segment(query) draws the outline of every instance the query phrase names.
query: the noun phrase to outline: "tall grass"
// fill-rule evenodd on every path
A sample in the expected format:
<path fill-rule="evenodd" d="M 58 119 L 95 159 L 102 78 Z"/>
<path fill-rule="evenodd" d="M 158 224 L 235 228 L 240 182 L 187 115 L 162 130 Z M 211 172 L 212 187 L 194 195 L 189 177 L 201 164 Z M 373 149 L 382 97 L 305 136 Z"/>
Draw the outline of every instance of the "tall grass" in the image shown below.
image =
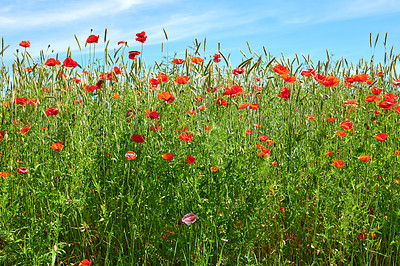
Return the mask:
<path fill-rule="evenodd" d="M 333 63 L 327 51 L 327 61 L 314 62 L 307 56 L 277 59 L 265 50 L 261 56 L 250 50 L 239 66 L 232 66 L 223 51 L 216 51 L 223 59 L 218 64 L 208 55 L 200 55 L 201 42 L 196 41 L 193 51 L 187 51 L 182 65 L 174 65 L 169 61 L 146 66 L 144 62 L 146 56 L 145 45 L 140 56 L 128 60 L 127 47 L 111 51 L 105 46 L 104 60 L 97 60 L 94 54 L 96 44 L 90 44 L 89 65 L 81 61 L 77 67 L 46 66 L 44 53 L 36 63 L 26 48 L 18 53 L 11 67 L 1 66 L 0 75 L 5 94 L 1 107 L 0 171 L 4 177 L 0 177 L 0 265 L 77 265 L 84 259 L 90 259 L 94 265 L 172 265 L 321 264 L 394 265 L 398 263 L 399 250 L 400 180 L 399 113 L 395 107 L 385 110 L 378 106 L 385 94 L 398 94 L 396 67 L 398 55 L 386 52 L 383 63 L 374 63 L 374 58 L 350 64 L 344 58 Z M 324 76 L 334 76 L 340 79 L 339 85 L 327 87 L 310 76 L 299 74 L 305 69 L 312 69 Z M 280 64 L 298 79 L 292 84 L 285 81 L 272 68 Z M 343 88 L 345 78 L 366 73 L 371 81 L 353 83 L 353 88 Z M 374 86 L 384 89 L 379 101 L 364 102 Z M 170 80 L 151 88 L 150 80 L 163 72 Z M 179 221 L 186 213 L 198 214 L 198 219 L 189 226 Z M 244 90 L 239 96 L 221 95 L 236 84 Z M 157 96 L 162 92 L 169 92 L 176 100 L 167 104 Z M 283 86 L 292 91 L 287 99 L 277 97 Z M 258 109 L 238 109 L 243 102 L 260 105 Z M 340 123 L 346 120 L 353 122 L 353 129 L 342 129 Z M 177 84 L 176 78 L 187 75 L 190 79 L 187 84 Z M 148 116 L 147 109 L 154 110 L 161 115 L 156 120 Z M 101 83 L 101 88 L 89 93 L 85 87 Z M 382 142 L 374 138 L 379 133 L 386 133 L 390 136 Z M 60 113 L 48 116 L 46 110 L 56 106 Z M 132 150 L 138 157 L 127 161 L 125 153 Z M 59 141 L 63 141 L 63 148 L 57 151 L 50 147 Z M 184 141 L 178 137 L 185 132 L 195 140 Z M 17 104 L 17 97 L 39 101 Z M 190 62 L 194 56 L 205 59 L 200 65 Z M 132 135 L 145 136 L 142 144 L 133 140 Z M 332 166 L 336 159 L 345 163 L 341 169 Z M 165 153 L 174 153 L 175 157 L 169 161 L 162 158 Z M 243 67 L 243 74 L 233 75 L 232 69 Z M 357 106 L 342 106 L 348 100 L 356 100 Z M 357 160 L 362 155 L 371 155 L 371 161 Z M 32 126 L 25 135 L 19 130 L 27 125 Z M 334 133 L 340 129 L 347 133 L 343 138 Z M 186 163 L 187 156 L 195 157 L 195 163 Z M 215 104 L 221 98 L 227 101 L 227 105 Z M 27 168 L 27 174 L 17 173 L 20 168 Z M 101 78 L 103 73 L 109 73 L 110 80 Z M 269 136 L 268 141 L 260 141 L 259 136 Z M 327 121 L 327 117 L 337 118 L 332 124 Z M 118 67 L 122 74 L 115 74 L 114 67 Z M 67 52 L 72 59 L 80 57 Z M 204 104 L 205 110 L 197 109 Z"/>

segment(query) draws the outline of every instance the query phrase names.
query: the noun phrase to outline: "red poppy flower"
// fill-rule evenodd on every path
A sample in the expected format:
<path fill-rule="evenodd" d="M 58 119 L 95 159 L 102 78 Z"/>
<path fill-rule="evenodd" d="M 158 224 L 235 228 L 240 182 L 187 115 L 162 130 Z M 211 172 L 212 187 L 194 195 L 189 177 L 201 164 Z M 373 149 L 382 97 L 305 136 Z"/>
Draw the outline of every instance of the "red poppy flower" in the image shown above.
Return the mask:
<path fill-rule="evenodd" d="M 140 42 L 143 43 L 146 41 L 147 37 L 146 35 L 145 37 L 145 32 L 143 31 L 141 32 L 136 34 L 136 38 L 135 40 Z"/>
<path fill-rule="evenodd" d="M 385 133 L 380 133 L 374 136 L 377 140 L 381 141 L 385 141 L 386 139 L 389 135 Z"/>
<path fill-rule="evenodd" d="M 376 75 L 376 76 L 381 77 L 385 74 L 382 72 L 378 72 Z"/>
<path fill-rule="evenodd" d="M 193 137 L 192 138 L 193 134 L 188 135 L 184 133 L 181 133 L 179 136 L 180 139 L 184 141 L 191 141 L 195 139 Z"/>
<path fill-rule="evenodd" d="M 384 90 L 378 87 L 371 87 L 371 92 L 376 95 L 378 95 Z"/>
<path fill-rule="evenodd" d="M 26 104 L 31 100 L 27 98 L 23 98 L 15 97 L 14 100 L 14 102 L 15 104 L 24 105 Z"/>
<path fill-rule="evenodd" d="M 166 103 L 168 104 L 172 103 L 175 99 L 172 94 L 171 94 L 168 92 L 164 92 L 162 93 L 158 93 L 157 97 L 162 100 L 163 100 L 165 104 Z"/>
<path fill-rule="evenodd" d="M 151 119 L 158 119 L 160 116 L 160 114 L 153 110 L 154 111 L 150 111 L 148 108 L 146 111 L 146 114 L 147 112 L 146 117 L 147 117 Z"/>
<path fill-rule="evenodd" d="M 284 87 L 283 88 L 282 86 L 281 91 L 278 95 L 278 97 L 281 97 L 282 99 L 286 99 L 290 97 L 290 90 L 288 88 Z"/>
<path fill-rule="evenodd" d="M 94 85 L 86 85 L 84 89 L 89 92 L 92 92 L 96 90 L 98 88 Z"/>
<path fill-rule="evenodd" d="M 98 36 L 92 35 L 91 35 L 87 38 L 86 43 L 98 43 L 99 38 L 99 34 Z"/>
<path fill-rule="evenodd" d="M 370 161 L 371 158 L 373 158 L 369 155 L 362 155 L 358 157 L 358 160 L 365 161 Z"/>
<path fill-rule="evenodd" d="M 315 114 L 310 115 L 312 116 L 306 115 L 308 121 L 314 121 L 315 119 L 314 115 L 316 114 L 314 113 Z"/>
<path fill-rule="evenodd" d="M 232 70 L 234 71 L 232 71 L 234 75 L 238 75 L 244 73 L 244 69 L 243 69 L 239 67 L 234 69 Z"/>
<path fill-rule="evenodd" d="M 49 108 L 49 109 L 45 111 L 48 116 L 55 115 L 56 115 L 60 112 L 59 111 L 57 107 L 53 107 Z"/>
<path fill-rule="evenodd" d="M 145 139 L 145 136 L 140 135 L 136 134 L 135 134 L 131 137 L 133 141 L 139 143 L 143 143 Z"/>
<path fill-rule="evenodd" d="M 225 106 L 227 105 L 227 101 L 225 99 L 221 98 L 218 99 L 214 102 L 218 105 L 222 105 Z"/>
<path fill-rule="evenodd" d="M 241 110 L 239 109 L 244 109 L 248 107 L 249 105 L 249 104 L 244 102 L 244 103 L 239 104 L 238 109 Z"/>
<path fill-rule="evenodd" d="M 312 69 L 307 69 L 309 70 L 305 70 L 301 72 L 301 75 L 304 76 L 310 76 L 316 73 L 316 70 Z"/>
<path fill-rule="evenodd" d="M 381 97 L 379 96 L 367 96 L 367 99 L 366 97 L 365 102 L 370 102 L 379 101 Z"/>
<path fill-rule="evenodd" d="M 58 142 L 53 144 L 51 147 L 53 150 L 57 151 L 63 149 L 64 146 L 62 141 L 58 141 Z"/>
<path fill-rule="evenodd" d="M 332 167 L 333 166 L 339 169 L 343 167 L 345 163 L 345 162 L 340 160 L 336 160 L 332 163 Z"/>
<path fill-rule="evenodd" d="M 246 135 L 250 135 L 254 132 L 251 130 L 246 130 L 245 133 Z"/>
<path fill-rule="evenodd" d="M 326 78 L 327 77 L 322 75 L 318 73 L 316 74 L 313 75 L 313 76 L 316 81 L 320 83 L 323 83 L 325 80 Z"/>
<path fill-rule="evenodd" d="M 0 130 L 0 141 L 3 141 L 5 134 L 9 132 L 2 130 Z"/>
<path fill-rule="evenodd" d="M 400 85 L 400 80 L 395 80 L 394 82 L 393 80 L 393 85 L 397 85 L 396 86 Z"/>
<path fill-rule="evenodd" d="M 21 135 L 26 135 L 29 131 L 31 127 L 32 126 L 28 125 L 19 130 Z"/>
<path fill-rule="evenodd" d="M 127 43 L 126 41 L 120 41 L 117 43 L 117 45 L 124 44 L 126 47 Z"/>
<path fill-rule="evenodd" d="M 17 168 L 17 172 L 23 174 L 27 174 L 28 173 L 28 169 L 26 168 Z"/>
<path fill-rule="evenodd" d="M 187 223 L 185 224 L 189 225 L 195 222 L 198 217 L 196 214 L 190 213 L 188 214 L 187 214 L 182 218 L 182 222 Z"/>
<path fill-rule="evenodd" d="M 174 158 L 175 154 L 173 153 L 166 153 L 161 157 L 164 159 L 168 161 L 170 161 Z"/>
<path fill-rule="evenodd" d="M 321 83 L 326 87 L 335 87 L 339 84 L 340 80 L 337 78 L 333 76 L 330 76 L 326 77 L 324 81 Z"/>
<path fill-rule="evenodd" d="M 400 180 L 394 180 L 395 183 L 399 185 L 400 185 Z M 7 173 L 7 172 L 6 171 L 6 173 Z"/>
<path fill-rule="evenodd" d="M 210 93 L 214 93 L 216 90 L 216 88 L 210 88 L 212 87 L 208 88 L 207 87 L 207 91 Z"/>
<path fill-rule="evenodd" d="M 367 238 L 367 234 L 366 233 L 362 234 L 364 233 L 360 233 L 357 235 L 357 239 L 362 240 Z"/>
<path fill-rule="evenodd" d="M 137 158 L 137 154 L 131 151 L 129 151 L 125 154 L 125 158 L 128 160 L 132 160 L 136 158 Z"/>
<path fill-rule="evenodd" d="M 90 261 L 86 259 L 85 259 L 78 265 L 81 266 L 90 266 L 92 263 L 91 259 Z"/>
<path fill-rule="evenodd" d="M 332 118 L 328 117 L 326 118 L 327 122 L 332 123 L 336 120 L 336 118 Z"/>
<path fill-rule="evenodd" d="M 282 74 L 281 77 L 284 81 L 289 82 L 291 84 L 295 83 L 296 79 L 296 78 L 297 77 L 286 74 Z"/>
<path fill-rule="evenodd" d="M 346 100 L 343 104 L 342 106 L 350 106 L 357 107 L 357 105 L 356 100 Z"/>
<path fill-rule="evenodd" d="M 179 65 L 184 63 L 184 59 L 174 59 L 173 61 L 172 59 L 172 63 L 176 65 Z"/>
<path fill-rule="evenodd" d="M 333 151 L 328 151 L 330 152 L 326 152 L 326 155 L 333 155 Z"/>
<path fill-rule="evenodd" d="M 396 95 L 389 93 L 390 94 L 385 94 L 383 95 L 386 100 L 394 100 L 398 97 Z"/>
<path fill-rule="evenodd" d="M 346 120 L 342 122 L 341 121 L 340 126 L 344 129 L 352 129 L 353 125 L 353 122 L 349 121 L 350 120 Z"/>
<path fill-rule="evenodd" d="M 250 109 L 259 109 L 260 105 L 258 104 L 251 104 L 249 108 Z"/>
<path fill-rule="evenodd" d="M 198 57 L 192 57 L 191 60 L 191 62 L 196 64 L 200 64 L 205 60 Z"/>
<path fill-rule="evenodd" d="M 60 61 L 53 58 L 49 58 L 45 63 L 45 65 L 50 66 L 55 66 L 60 64 Z"/>
<path fill-rule="evenodd" d="M 190 79 L 188 76 L 178 76 L 176 79 L 176 83 L 179 84 L 187 84 Z"/>
<path fill-rule="evenodd" d="M 28 47 L 30 47 L 30 41 L 21 41 L 19 44 L 19 46 L 27 48 Z"/>
<path fill-rule="evenodd" d="M 261 136 L 258 137 L 260 141 L 267 141 L 269 137 L 270 136 L 263 136 L 265 135 Z"/>
<path fill-rule="evenodd" d="M 226 91 L 221 95 L 241 95 L 239 94 L 243 93 L 243 89 L 239 86 L 235 85 L 230 88 L 225 88 Z"/>
<path fill-rule="evenodd" d="M 11 175 L 9 173 L 5 171 L 6 172 L 0 172 L 0 177 L 8 178 L 7 177 Z"/>
<path fill-rule="evenodd" d="M 285 74 L 289 72 L 289 70 L 285 67 L 279 64 L 277 66 L 276 64 L 273 68 L 274 71 L 279 74 Z"/>
<path fill-rule="evenodd" d="M 345 83 L 343 86 L 343 88 L 352 88 L 355 86 L 353 84 L 346 82 Z"/>
<path fill-rule="evenodd" d="M 341 130 L 342 131 L 336 131 L 335 134 L 340 137 L 344 137 L 347 133 Z"/>
<path fill-rule="evenodd" d="M 395 107 L 394 108 L 394 109 L 396 113 L 400 114 L 400 105 Z"/>
<path fill-rule="evenodd" d="M 198 110 L 205 111 L 206 109 L 205 105 L 204 105 L 197 107 Z"/>
<path fill-rule="evenodd" d="M 138 51 L 129 51 L 129 57 L 128 55 L 129 59 L 130 59 L 134 60 L 137 55 L 140 55 L 140 52 Z"/>
<path fill-rule="evenodd" d="M 193 164 L 191 163 L 195 163 L 194 162 L 196 159 L 192 156 L 187 156 L 187 158 L 185 162 L 188 163 Z"/>
<path fill-rule="evenodd" d="M 396 104 L 397 104 L 398 101 L 395 100 L 391 98 L 386 98 L 386 99 L 378 104 L 378 106 L 385 110 L 388 110 Z"/>
<path fill-rule="evenodd" d="M 78 65 L 76 61 L 75 61 L 69 57 L 67 57 L 63 62 L 62 67 L 71 67 L 75 68 Z"/>
<path fill-rule="evenodd" d="M 219 54 L 214 54 L 213 56 L 213 60 L 215 63 L 219 63 L 221 61 L 220 57 L 221 59 L 221 55 Z"/>
<path fill-rule="evenodd" d="M 213 166 L 212 168 L 211 166 L 210 170 L 213 172 L 217 172 L 218 170 L 218 168 Z"/>

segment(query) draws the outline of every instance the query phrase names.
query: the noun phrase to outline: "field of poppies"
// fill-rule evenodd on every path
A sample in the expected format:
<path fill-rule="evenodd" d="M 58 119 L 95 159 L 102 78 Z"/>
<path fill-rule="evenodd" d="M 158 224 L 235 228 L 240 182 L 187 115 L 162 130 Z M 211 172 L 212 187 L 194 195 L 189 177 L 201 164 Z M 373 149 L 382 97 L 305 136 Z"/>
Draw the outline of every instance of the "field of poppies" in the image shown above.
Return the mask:
<path fill-rule="evenodd" d="M 108 49 L 109 40 L 104 34 L 105 50 L 95 49 L 101 39 L 99 35 L 90 35 L 84 43 L 76 38 L 80 51 L 68 52 L 63 59 L 57 53 L 52 57 L 43 52 L 38 59 L 30 55 L 30 41 L 22 41 L 12 66 L 2 65 L 0 69 L 2 93 L 0 135 L 0 265 L 311 265 L 371 265 L 397 265 L 400 260 L 400 106 L 398 102 L 400 79 L 396 72 L 398 55 L 386 49 L 386 36 L 383 41 L 385 55 L 381 62 L 363 58 L 356 64 L 344 59 L 333 61 L 328 52 L 326 61 L 313 62 L 309 56 L 297 55 L 293 58 L 275 57 L 265 50 L 260 55 L 248 48 L 240 65 L 231 65 L 229 56 L 217 47 L 214 55 L 205 53 L 205 43 L 197 42 L 180 58 L 170 58 L 146 66 L 146 34 L 137 33 L 131 49 L 126 41 L 115 42 L 118 48 Z M 9 52 L 3 41 L 0 55 Z M 378 37 L 369 44 L 373 50 L 378 42 Z"/>

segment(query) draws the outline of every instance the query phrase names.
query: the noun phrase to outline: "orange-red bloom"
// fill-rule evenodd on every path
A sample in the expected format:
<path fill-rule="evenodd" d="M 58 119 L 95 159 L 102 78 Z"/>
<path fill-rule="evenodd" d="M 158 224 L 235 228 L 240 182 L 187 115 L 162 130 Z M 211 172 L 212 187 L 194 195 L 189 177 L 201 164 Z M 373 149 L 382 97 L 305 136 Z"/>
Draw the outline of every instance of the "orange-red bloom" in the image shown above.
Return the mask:
<path fill-rule="evenodd" d="M 232 71 L 234 75 L 238 75 L 244 73 L 244 69 L 243 69 L 239 67 L 232 70 Z"/>
<path fill-rule="evenodd" d="M 344 129 L 352 129 L 353 125 L 353 122 L 349 121 L 350 120 L 346 120 L 342 122 L 341 121 L 340 126 Z"/>
<path fill-rule="evenodd" d="M 383 89 L 382 89 L 378 87 L 374 87 L 376 86 L 372 87 L 371 88 L 371 92 L 376 95 L 380 95 L 378 94 L 382 93 Z"/>
<path fill-rule="evenodd" d="M 367 96 L 367 99 L 366 97 L 365 102 L 370 102 L 379 101 L 381 97 L 380 96 L 376 96 L 370 95 L 371 96 Z"/>
<path fill-rule="evenodd" d="M 347 133 L 341 130 L 342 131 L 336 131 L 335 134 L 340 137 L 344 137 Z"/>
<path fill-rule="evenodd" d="M 55 66 L 60 64 L 60 61 L 53 58 L 49 58 L 45 63 L 45 65 L 50 66 Z"/>
<path fill-rule="evenodd" d="M 92 263 L 91 259 L 90 261 L 86 259 L 85 259 L 78 265 L 81 266 L 90 266 Z"/>
<path fill-rule="evenodd" d="M 356 100 L 346 100 L 343 104 L 342 106 L 350 106 L 357 107 L 357 105 Z"/>
<path fill-rule="evenodd" d="M 0 177 L 8 178 L 7 177 L 11 175 L 9 173 L 5 171 L 6 172 L 0 172 Z"/>
<path fill-rule="evenodd" d="M 281 76 L 283 80 L 290 83 L 291 84 L 295 83 L 296 79 L 296 77 L 294 76 L 289 75 L 285 73 L 286 74 L 282 74 Z"/>
<path fill-rule="evenodd" d="M 184 133 L 181 133 L 179 136 L 180 139 L 184 141 L 191 141 L 195 139 L 193 137 L 192 138 L 193 134 L 190 134 L 188 135 Z"/>
<path fill-rule="evenodd" d="M 225 106 L 227 105 L 227 101 L 225 99 L 221 98 L 218 99 L 214 102 L 218 105 L 222 105 Z"/>
<path fill-rule="evenodd" d="M 332 118 L 328 117 L 326 118 L 327 122 L 332 123 L 336 120 L 336 118 Z"/>
<path fill-rule="evenodd" d="M 158 93 L 157 97 L 162 100 L 165 102 L 163 103 L 168 103 L 168 104 L 173 102 L 175 99 L 172 94 L 171 94 L 168 92 L 164 92 L 162 93 Z"/>
<path fill-rule="evenodd" d="M 141 32 L 136 34 L 136 38 L 135 40 L 140 42 L 143 43 L 146 41 L 147 37 L 146 35 L 145 37 L 145 32 L 143 31 Z"/>
<path fill-rule="evenodd" d="M 126 159 L 128 160 L 132 160 L 136 158 L 137 158 L 137 154 L 132 151 L 128 151 L 125 155 Z"/>
<path fill-rule="evenodd" d="M 59 111 L 57 107 L 52 107 L 48 109 L 44 112 L 49 116 L 53 115 L 57 115 L 59 112 Z"/>
<path fill-rule="evenodd" d="M 282 87 L 280 93 L 279 92 L 278 97 L 280 97 L 284 99 L 286 99 L 290 97 L 290 90 L 288 88 L 284 87 Z"/>
<path fill-rule="evenodd" d="M 333 166 L 339 169 L 343 167 L 345 163 L 344 161 L 339 160 L 335 160 L 332 164 Z"/>
<path fill-rule="evenodd" d="M 196 64 L 200 64 L 205 60 L 198 57 L 192 57 L 191 60 L 191 62 Z"/>
<path fill-rule="evenodd" d="M 98 43 L 99 37 L 99 35 L 95 36 L 96 35 L 91 35 L 87 38 L 86 43 Z"/>
<path fill-rule="evenodd" d="M 365 161 L 369 161 L 372 157 L 369 155 L 362 155 L 358 157 L 358 160 Z"/>
<path fill-rule="evenodd" d="M 173 153 L 166 153 L 161 157 L 164 159 L 168 161 L 170 161 L 174 158 L 175 154 Z"/>
<path fill-rule="evenodd" d="M 190 79 L 188 76 L 178 76 L 176 79 L 176 83 L 179 84 L 187 84 Z"/>
<path fill-rule="evenodd" d="M 191 156 L 187 156 L 187 158 L 185 162 L 188 163 L 192 164 L 193 162 L 194 164 L 195 159 L 196 161 L 195 157 Z"/>
<path fill-rule="evenodd" d="M 259 109 L 260 105 L 258 104 L 251 104 L 249 108 L 250 109 Z"/>
<path fill-rule="evenodd" d="M 287 68 L 279 64 L 277 66 L 276 64 L 273 68 L 274 71 L 279 74 L 286 74 L 290 71 Z"/>
<path fill-rule="evenodd" d="M 140 55 L 140 52 L 138 51 L 129 51 L 129 53 L 128 58 L 134 60 L 137 55 Z"/>
<path fill-rule="evenodd" d="M 400 105 L 395 107 L 394 108 L 394 109 L 396 113 L 400 114 Z"/>
<path fill-rule="evenodd" d="M 30 47 L 30 41 L 21 41 L 19 44 L 19 46 L 27 48 L 28 47 Z"/>
<path fill-rule="evenodd" d="M 76 61 L 75 61 L 69 57 L 67 57 L 63 62 L 62 67 L 70 67 L 74 68 L 78 65 Z"/>
<path fill-rule="evenodd" d="M 63 149 L 64 146 L 62 141 L 58 141 L 58 142 L 53 144 L 51 147 L 53 150 L 57 151 Z"/>
<path fill-rule="evenodd" d="M 214 54 L 213 56 L 213 60 L 215 63 L 219 63 L 221 61 L 220 57 L 221 59 L 221 55 L 219 54 Z"/>
<path fill-rule="evenodd" d="M 261 135 L 263 136 L 260 136 L 258 137 L 260 141 L 267 141 L 269 137 L 270 136 Z"/>
<path fill-rule="evenodd" d="M 251 130 L 246 130 L 245 133 L 246 135 L 250 135 L 254 132 Z"/>
<path fill-rule="evenodd" d="M 217 172 L 219 169 L 218 168 L 213 166 L 212 168 L 211 166 L 210 170 L 213 172 Z"/>
<path fill-rule="evenodd" d="M 321 83 L 326 87 L 335 87 L 339 84 L 340 80 L 337 78 L 333 76 L 330 76 L 326 77 L 324 81 Z"/>
<path fill-rule="evenodd" d="M 385 133 L 378 133 L 378 134 L 374 136 L 377 140 L 381 141 L 385 141 L 386 139 L 389 135 Z"/>
<path fill-rule="evenodd" d="M 184 63 L 184 59 L 181 59 L 177 58 L 173 60 L 172 59 L 172 63 L 176 65 L 183 64 Z"/>
<path fill-rule="evenodd" d="M 239 109 L 244 109 L 248 107 L 249 105 L 249 104 L 244 102 L 244 103 L 239 104 L 238 109 L 241 110 Z"/>
<path fill-rule="evenodd" d="M 29 131 L 31 127 L 32 126 L 28 125 L 19 130 L 21 135 L 26 135 Z"/>
<path fill-rule="evenodd" d="M 235 85 L 230 88 L 225 88 L 226 91 L 221 95 L 240 95 L 243 91 L 243 89 L 239 86 Z"/>

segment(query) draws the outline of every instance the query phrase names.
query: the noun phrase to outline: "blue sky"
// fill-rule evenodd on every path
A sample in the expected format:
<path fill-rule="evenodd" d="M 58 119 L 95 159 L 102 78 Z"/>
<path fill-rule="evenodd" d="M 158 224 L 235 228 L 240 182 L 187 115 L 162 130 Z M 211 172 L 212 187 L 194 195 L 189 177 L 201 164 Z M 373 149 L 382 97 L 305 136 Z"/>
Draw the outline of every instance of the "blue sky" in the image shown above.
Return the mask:
<path fill-rule="evenodd" d="M 388 50 L 394 45 L 394 52 L 399 55 L 400 45 L 400 1 L 393 0 L 319 1 L 297 1 L 293 0 L 279 1 L 207 1 L 159 0 L 148 1 L 144 0 L 97 0 L 91 1 L 29 0 L 3 1 L 0 10 L 0 32 L 6 44 L 11 44 L 4 56 L 4 62 L 11 62 L 20 41 L 29 39 L 31 46 L 28 50 L 34 58 L 38 58 L 40 49 L 46 51 L 48 46 L 47 57 L 54 57 L 56 53 L 63 54 L 69 46 L 72 50 L 72 57 L 81 63 L 82 53 L 88 52 L 88 48 L 81 53 L 77 48 L 74 33 L 83 45 L 92 28 L 95 35 L 100 35 L 100 42 L 96 46 L 97 51 L 104 50 L 104 29 L 108 29 L 107 37 L 110 41 L 109 49 L 118 48 L 117 41 L 126 40 L 130 47 L 126 50 L 140 50 L 140 43 L 135 41 L 135 34 L 144 30 L 148 38 L 144 46 L 144 56 L 148 65 L 162 60 L 163 56 L 173 56 L 176 51 L 178 57 L 184 57 L 185 49 L 193 44 L 195 37 L 201 42 L 207 37 L 207 48 L 205 52 L 201 49 L 202 57 L 209 57 L 217 52 L 217 43 L 221 42 L 221 51 L 226 55 L 230 54 L 233 67 L 241 62 L 242 56 L 240 50 L 249 55 L 246 40 L 257 54 L 263 54 L 262 46 L 280 59 L 282 53 L 288 58 L 293 58 L 295 53 L 309 55 L 314 62 L 326 59 L 326 49 L 337 59 L 344 57 L 351 61 L 356 62 L 362 58 L 370 59 L 372 51 L 369 45 L 370 31 L 375 38 L 377 32 L 381 34 L 375 53 L 376 60 L 383 60 L 383 37 L 388 31 Z M 169 41 L 165 40 L 163 28 L 168 32 Z M 164 42 L 164 53 L 161 52 L 161 42 Z"/>

